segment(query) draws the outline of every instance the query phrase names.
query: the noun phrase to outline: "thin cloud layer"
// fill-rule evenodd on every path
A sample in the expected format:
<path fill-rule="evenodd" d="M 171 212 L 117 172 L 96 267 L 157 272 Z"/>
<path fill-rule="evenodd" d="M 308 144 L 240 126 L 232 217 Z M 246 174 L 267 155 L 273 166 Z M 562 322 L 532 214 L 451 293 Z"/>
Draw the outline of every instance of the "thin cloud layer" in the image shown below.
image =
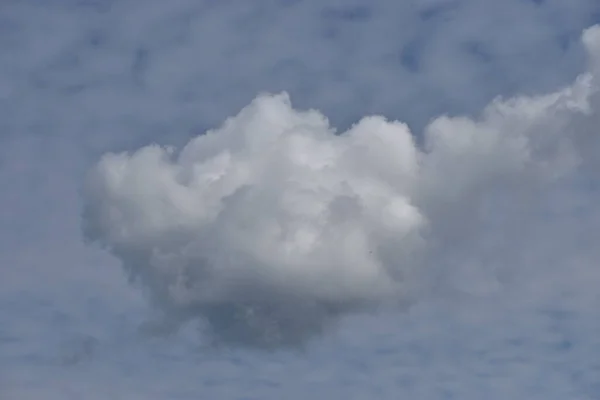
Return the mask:
<path fill-rule="evenodd" d="M 599 21 L 600 5 L 594 0 L 549 1 L 489 0 L 334 1 L 267 1 L 259 5 L 234 2 L 184 0 L 139 2 L 134 0 L 87 2 L 68 0 L 44 3 L 26 0 L 9 4 L 3 7 L 5 52 L 0 52 L 0 95 L 12 98 L 3 111 L 11 129 L 27 128 L 31 121 L 53 119 L 69 126 L 70 140 L 87 133 L 82 148 L 122 144 L 123 139 L 110 135 L 111 143 L 106 143 L 107 131 L 119 129 L 128 142 L 162 135 L 175 118 L 181 130 L 212 127 L 247 104 L 259 91 L 288 91 L 301 108 L 316 107 L 344 129 L 363 115 L 375 113 L 403 120 L 420 128 L 441 112 L 473 113 L 497 95 L 550 90 L 571 80 L 580 71 L 583 52 L 577 40 L 581 30 Z M 138 127 L 145 137 L 132 137 L 132 129 Z M 64 102 L 54 104 L 59 96 Z M 39 112 L 29 112 L 35 105 Z"/>
<path fill-rule="evenodd" d="M 588 240 L 599 233 L 598 215 L 593 206 L 598 190 L 590 190 L 599 158 L 597 74 L 600 51 L 600 27 L 590 28 L 582 35 L 590 60 L 589 70 L 567 88 L 548 95 L 495 101 L 476 119 L 439 117 L 426 127 L 422 146 L 418 146 L 406 124 L 368 116 L 346 131 L 337 134 L 320 112 L 295 110 L 287 94 L 262 95 L 220 127 L 193 139 L 180 150 L 151 144 L 131 153 L 106 154 L 86 180 L 84 222 L 86 237 L 107 247 L 121 262 L 130 276 L 140 282 L 169 324 L 198 318 L 206 322 L 215 339 L 226 343 L 273 347 L 305 342 L 343 314 L 388 304 L 407 304 L 429 294 L 445 292 L 469 296 L 523 289 L 545 296 L 557 291 L 581 290 L 579 276 L 597 282 L 598 251 Z M 571 279 L 565 270 L 577 271 Z"/>

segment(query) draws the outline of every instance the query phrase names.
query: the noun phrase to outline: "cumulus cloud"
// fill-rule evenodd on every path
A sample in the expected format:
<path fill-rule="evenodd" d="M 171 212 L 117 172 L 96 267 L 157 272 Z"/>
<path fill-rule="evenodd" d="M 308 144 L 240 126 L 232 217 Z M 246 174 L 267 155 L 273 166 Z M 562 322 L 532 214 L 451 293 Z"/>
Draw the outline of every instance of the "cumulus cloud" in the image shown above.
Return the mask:
<path fill-rule="evenodd" d="M 76 210 L 81 206 L 77 188 L 84 172 L 105 151 L 129 150 L 154 141 L 182 146 L 190 136 L 215 126 L 250 102 L 258 92 L 288 92 L 298 109 L 318 108 L 342 131 L 365 115 L 378 114 L 407 122 L 418 135 L 429 120 L 441 113 L 477 113 L 493 96 L 550 91 L 569 82 L 582 68 L 582 47 L 577 39 L 581 30 L 598 20 L 600 3 L 594 0 L 546 1 L 445 0 L 301 1 L 268 1 L 255 6 L 240 2 L 181 0 L 165 2 L 160 0 L 50 1 L 23 0 L 4 3 L 0 13 L 0 193 L 0 257 L 2 266 L 16 265 L 2 282 L 3 289 L 27 287 L 38 291 L 36 277 L 42 274 L 55 283 L 46 287 L 53 292 L 59 285 L 73 286 L 65 277 L 94 281 L 89 261 L 91 252 L 82 246 Z"/>
<path fill-rule="evenodd" d="M 3 290 L 39 290 L 37 276 L 54 282 L 43 289 L 64 294 L 58 287 L 74 289 L 73 278 L 95 284 L 95 255 L 82 245 L 77 212 L 81 205 L 78 189 L 83 173 L 106 151 L 130 150 L 151 142 L 181 145 L 193 135 L 215 126 L 250 102 L 257 93 L 287 91 L 298 109 L 317 108 L 342 131 L 365 115 L 376 114 L 407 122 L 418 136 L 428 121 L 441 113 L 476 113 L 495 95 L 548 92 L 571 81 L 582 68 L 582 47 L 577 39 L 582 29 L 598 21 L 600 3 L 594 0 L 548 1 L 443 0 L 303 1 L 269 1 L 251 5 L 241 2 L 181 0 L 165 2 L 160 0 L 50 1 L 23 0 L 4 3 L 0 11 L 0 232 L 0 263 L 8 272 L 0 284 Z"/>
<path fill-rule="evenodd" d="M 302 343 L 343 314 L 388 304 L 407 304 L 428 293 L 444 290 L 471 296 L 519 286 L 519 282 L 534 282 L 540 292 L 552 285 L 552 270 L 585 264 L 588 276 L 596 276 L 589 263 L 598 255 L 593 246 L 574 242 L 574 238 L 588 238 L 598 231 L 598 216 L 591 206 L 598 193 L 584 186 L 594 184 L 593 172 L 598 165 L 600 139 L 595 129 L 597 121 L 597 59 L 600 55 L 600 27 L 593 27 L 584 32 L 583 41 L 590 55 L 590 69 L 569 86 L 549 95 L 493 101 L 478 118 L 440 116 L 427 126 L 419 146 L 407 125 L 377 116 L 365 117 L 345 132 L 336 132 L 321 112 L 294 110 L 288 94 L 263 94 L 221 126 L 195 138 L 181 149 L 151 145 L 130 153 L 107 153 L 88 175 L 85 191 L 84 229 L 87 237 L 106 246 L 122 263 L 127 272 L 143 286 L 156 306 L 173 322 L 201 318 L 217 340 L 236 344 L 276 346 Z M 543 270 L 547 281 L 530 278 Z"/>

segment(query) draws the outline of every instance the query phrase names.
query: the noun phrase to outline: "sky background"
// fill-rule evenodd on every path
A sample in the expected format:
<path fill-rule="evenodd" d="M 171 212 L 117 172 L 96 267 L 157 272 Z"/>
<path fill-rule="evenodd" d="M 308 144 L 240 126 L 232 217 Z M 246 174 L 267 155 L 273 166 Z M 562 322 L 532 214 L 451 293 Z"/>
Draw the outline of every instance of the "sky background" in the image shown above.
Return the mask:
<path fill-rule="evenodd" d="M 600 232 L 600 187 L 594 172 L 600 164 L 595 73 L 600 52 L 597 36 L 588 36 L 586 53 L 582 31 L 600 21 L 600 3 L 593 0 L 443 0 L 305 1 L 13 0 L 0 3 L 0 399 L 180 399 L 379 398 L 600 399 L 600 324 L 597 317 L 600 254 L 593 242 Z M 295 263 L 243 253 L 241 265 L 248 265 L 249 296 L 262 291 L 261 305 L 283 304 L 273 319 L 305 334 L 301 348 L 282 345 L 270 350 L 254 347 L 265 326 L 249 332 L 243 322 L 231 338 L 218 313 L 236 304 L 238 292 L 225 285 L 214 308 L 206 307 L 195 288 L 185 300 L 164 291 L 178 273 L 161 275 L 159 265 L 147 259 L 154 248 L 162 248 L 183 271 L 196 271 L 199 256 L 214 261 L 256 239 L 235 227 L 254 215 L 268 220 L 276 215 L 294 224 L 301 219 L 277 194 L 295 190 L 288 178 L 311 187 L 320 175 L 307 167 L 324 152 L 341 153 L 322 183 L 347 181 L 369 212 L 381 207 L 364 189 L 365 181 L 384 189 L 381 200 L 407 200 L 433 227 L 425 236 L 426 249 L 393 242 L 405 230 L 421 237 L 421 226 L 412 219 L 389 228 L 376 216 L 354 221 L 357 233 L 374 232 L 383 251 L 376 263 L 365 253 L 374 270 L 344 269 L 345 250 L 332 237 L 323 242 L 336 268 L 315 272 L 319 290 L 282 286 L 263 281 L 265 264 L 275 276 L 312 286 L 304 275 L 287 275 Z M 220 247 L 185 253 L 173 243 L 168 218 L 183 203 L 173 194 L 170 171 L 194 177 L 193 163 L 211 169 L 210 158 L 227 153 L 231 165 L 257 172 L 242 183 L 259 188 L 256 196 L 226 203 L 223 223 L 197 221 L 195 213 L 175 215 L 187 224 L 183 240 L 205 235 L 222 239 Z M 98 164 L 105 153 L 136 150 L 154 143 L 189 149 L 183 159 L 170 162 L 130 158 Z M 402 258 L 402 265 L 418 265 L 418 272 L 401 285 L 402 297 L 379 280 L 379 268 L 393 267 Z M 331 131 L 344 132 L 369 114 L 407 123 L 409 128 L 367 124 L 333 142 Z M 203 207 L 212 193 L 222 202 L 230 193 L 225 190 L 201 189 L 184 193 Z M 483 223 L 469 212 L 481 206 L 500 207 L 497 219 Z M 557 98 L 533 98 L 488 108 L 493 99 L 541 95 L 558 92 Z M 262 132 L 281 138 L 274 155 L 263 153 Z M 335 298 L 336 313 L 321 306 L 346 278 L 349 283 Z M 310 197 L 303 206 L 324 204 L 339 193 L 331 188 L 327 195 Z M 197 332 L 197 319 L 213 321 L 213 335 Z M 302 309 L 307 298 L 319 304 L 298 317 L 286 318 Z M 111 171 L 119 170 L 131 180 L 112 185 Z M 209 129 L 218 129 L 213 141 L 192 140 Z M 287 91 L 293 108 L 280 98 L 257 95 Z M 275 156 L 309 158 L 291 167 Z M 287 143 L 285 128 L 308 141 Z M 115 221 L 105 216 L 112 206 L 126 216 Z M 143 277 L 131 285 L 122 267 Z M 533 146 L 530 155 L 520 151 L 521 138 Z M 146 213 L 128 214 L 124 204 L 133 204 Z M 271 242 L 264 254 L 276 254 L 278 242 Z M 390 289 L 395 306 L 374 310 L 388 301 Z M 435 119 L 442 115 L 465 116 L 472 119 Z M 402 162 L 417 154 L 427 161 Z M 587 71 L 593 83 L 576 78 Z M 319 110 L 315 117 L 301 113 L 307 109 Z M 374 273 L 374 287 L 362 283 Z M 311 227 L 320 226 L 309 209 Z M 306 260 L 322 266 L 320 255 Z M 185 322 L 176 331 L 171 319 Z M 504 198 L 516 192 L 528 198 Z M 96 180 L 85 177 L 96 167 Z M 275 207 L 258 207 L 259 199 Z M 221 125 L 231 117 L 231 130 Z M 283 171 L 275 179 L 268 171 Z M 86 222 L 96 227 L 84 233 Z"/>

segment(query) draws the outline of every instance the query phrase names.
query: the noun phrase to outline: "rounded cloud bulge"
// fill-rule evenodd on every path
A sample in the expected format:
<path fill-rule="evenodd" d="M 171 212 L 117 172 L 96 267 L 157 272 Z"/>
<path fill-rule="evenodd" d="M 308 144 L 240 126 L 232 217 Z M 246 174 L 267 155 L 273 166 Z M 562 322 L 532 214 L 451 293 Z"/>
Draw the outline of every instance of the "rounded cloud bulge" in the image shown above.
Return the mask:
<path fill-rule="evenodd" d="M 85 183 L 83 225 L 86 238 L 103 246 L 119 259 L 128 276 L 139 283 L 169 325 L 198 319 L 204 322 L 213 338 L 226 344 L 273 347 L 303 344 L 341 316 L 386 305 L 408 305 L 443 285 L 473 294 L 489 293 L 527 278 L 536 281 L 544 268 L 555 271 L 577 253 L 578 259 L 598 257 L 596 249 L 575 247 L 565 237 L 575 232 L 587 236 L 598 231 L 598 212 L 588 211 L 585 224 L 572 223 L 581 216 L 581 204 L 590 204 L 599 194 L 578 189 L 577 183 L 591 178 L 600 158 L 600 142 L 596 129 L 598 110 L 596 74 L 600 55 L 600 27 L 585 30 L 583 40 L 589 54 L 589 69 L 569 87 L 547 95 L 494 101 L 476 118 L 439 116 L 426 127 L 418 144 L 407 124 L 369 115 L 344 132 L 337 132 L 319 110 L 295 110 L 287 94 L 262 94 L 219 127 L 193 138 L 181 149 L 149 145 L 131 153 L 105 154 L 90 172 Z M 549 258 L 554 264 L 540 265 Z"/>

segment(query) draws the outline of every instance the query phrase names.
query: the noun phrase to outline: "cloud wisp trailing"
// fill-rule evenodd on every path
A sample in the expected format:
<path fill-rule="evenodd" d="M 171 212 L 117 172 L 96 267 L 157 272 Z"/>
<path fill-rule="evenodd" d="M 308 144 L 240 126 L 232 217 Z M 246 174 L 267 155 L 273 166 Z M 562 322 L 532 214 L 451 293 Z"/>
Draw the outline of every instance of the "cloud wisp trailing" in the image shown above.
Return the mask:
<path fill-rule="evenodd" d="M 149 145 L 131 153 L 105 154 L 86 180 L 84 224 L 86 238 L 101 243 L 120 259 L 126 271 L 139 282 L 170 324 L 200 317 L 217 340 L 232 344 L 272 347 L 303 343 L 343 314 L 386 304 L 405 304 L 439 291 L 476 295 L 523 288 L 546 296 L 559 283 L 564 292 L 599 278 L 593 263 L 600 255 L 588 239 L 599 233 L 600 217 L 592 205 L 599 198 L 594 172 L 600 164 L 600 138 L 597 134 L 600 27 L 585 30 L 583 40 L 589 56 L 589 70 L 568 87 L 548 95 L 493 101 L 477 119 L 439 116 L 426 127 L 422 145 L 417 145 L 407 125 L 375 116 L 365 117 L 345 132 L 336 132 L 321 112 L 295 110 L 287 94 L 263 94 L 221 126 L 195 138 L 181 149 Z M 572 276 L 570 283 L 556 280 Z"/>

